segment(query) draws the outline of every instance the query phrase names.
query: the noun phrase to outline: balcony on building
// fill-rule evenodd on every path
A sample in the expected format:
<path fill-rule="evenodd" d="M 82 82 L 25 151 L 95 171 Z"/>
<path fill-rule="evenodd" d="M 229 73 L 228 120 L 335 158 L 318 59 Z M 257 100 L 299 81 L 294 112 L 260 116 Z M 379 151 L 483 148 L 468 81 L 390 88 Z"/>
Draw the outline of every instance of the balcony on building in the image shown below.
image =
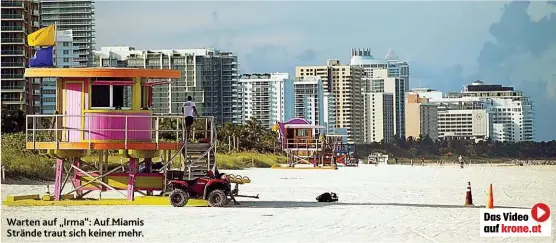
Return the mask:
<path fill-rule="evenodd" d="M 0 5 L 2 9 L 20 9 L 25 7 L 24 2 L 19 0 L 12 0 L 14 1 L 6 0 L 2 0 L 4 1 L 0 1 Z"/>
<path fill-rule="evenodd" d="M 5 37 L 7 38 L 0 38 L 2 45 L 18 45 L 25 44 L 25 41 L 23 37 L 21 38 Z"/>
<path fill-rule="evenodd" d="M 2 62 L 1 64 L 3 69 L 21 68 L 25 68 L 25 63 L 23 62 Z"/>
<path fill-rule="evenodd" d="M 2 25 L 1 27 L 1 31 L 4 33 L 11 33 L 24 32 L 25 30 L 24 26 L 22 25 Z"/>
<path fill-rule="evenodd" d="M 3 13 L 1 16 L 3 21 L 23 21 L 24 19 L 24 15 L 21 13 L 6 13 L 8 14 Z"/>
<path fill-rule="evenodd" d="M 2 49 L 0 53 L 1 53 L 2 56 L 26 56 L 26 54 L 25 50 L 6 49 Z"/>
<path fill-rule="evenodd" d="M 1 89 L 2 93 L 20 93 L 25 92 L 25 88 L 23 86 L 17 85 L 6 85 L 2 84 Z"/>

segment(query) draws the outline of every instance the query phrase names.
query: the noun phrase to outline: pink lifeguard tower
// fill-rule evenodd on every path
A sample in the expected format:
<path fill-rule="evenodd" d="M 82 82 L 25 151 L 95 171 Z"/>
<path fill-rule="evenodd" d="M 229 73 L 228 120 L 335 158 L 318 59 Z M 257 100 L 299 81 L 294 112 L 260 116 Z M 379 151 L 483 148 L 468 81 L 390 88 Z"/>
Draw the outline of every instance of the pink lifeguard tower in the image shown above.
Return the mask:
<path fill-rule="evenodd" d="M 26 68 L 25 78 L 56 78 L 56 103 L 57 115 L 27 115 L 27 123 L 26 148 L 32 150 L 47 150 L 48 154 L 56 158 L 56 174 L 53 195 L 53 201 L 68 198 L 81 198 L 90 192 L 111 190 L 118 191 L 129 200 L 134 200 L 135 193 L 150 195 L 155 191 L 165 192 L 167 174 L 173 158 L 177 155 L 183 157 L 182 170 L 185 165 L 185 159 L 190 161 L 187 167 L 189 178 L 201 176 L 205 170 L 210 170 L 215 162 L 214 156 L 215 128 L 212 117 L 200 117 L 195 123 L 204 123 L 205 130 L 200 129 L 194 132 L 205 134 L 204 143 L 193 143 L 184 145 L 182 124 L 185 118 L 181 115 L 157 115 L 152 113 L 152 86 L 166 84 L 180 77 L 180 70 L 171 70 L 116 68 Z M 108 163 L 108 153 L 117 149 L 122 157 L 122 163 L 114 165 Z M 87 163 L 81 159 L 89 154 L 92 150 L 99 153 L 98 163 Z M 153 161 L 156 157 L 163 165 L 159 172 L 153 172 Z M 69 180 L 74 189 L 66 193 L 62 193 L 64 185 Z M 167 120 L 174 128 L 160 129 L 160 124 Z M 163 140 L 164 134 L 172 134 L 174 140 Z M 44 126 L 44 119 L 48 119 L 52 124 L 48 127 Z M 183 149 L 188 152 L 175 154 Z M 142 171 L 137 170 L 143 165 Z"/>

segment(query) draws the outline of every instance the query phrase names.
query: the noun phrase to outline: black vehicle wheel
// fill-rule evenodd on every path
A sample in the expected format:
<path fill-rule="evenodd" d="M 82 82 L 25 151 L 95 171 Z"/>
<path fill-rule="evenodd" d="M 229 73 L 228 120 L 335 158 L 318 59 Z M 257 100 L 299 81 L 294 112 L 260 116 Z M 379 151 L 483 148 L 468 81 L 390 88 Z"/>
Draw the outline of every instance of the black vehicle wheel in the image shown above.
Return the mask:
<path fill-rule="evenodd" d="M 188 193 L 181 189 L 175 189 L 170 193 L 169 198 L 171 205 L 175 207 L 183 207 L 187 204 L 189 197 Z"/>
<path fill-rule="evenodd" d="M 208 197 L 208 202 L 211 207 L 222 207 L 226 205 L 228 203 L 227 196 L 224 191 L 216 189 L 211 192 L 210 193 Z"/>

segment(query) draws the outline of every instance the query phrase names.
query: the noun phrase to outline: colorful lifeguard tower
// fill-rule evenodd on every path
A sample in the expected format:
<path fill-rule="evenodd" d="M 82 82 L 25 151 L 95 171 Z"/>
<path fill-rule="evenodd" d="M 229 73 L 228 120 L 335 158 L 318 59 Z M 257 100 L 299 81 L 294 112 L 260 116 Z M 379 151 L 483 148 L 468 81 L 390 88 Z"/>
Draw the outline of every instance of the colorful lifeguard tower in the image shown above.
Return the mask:
<path fill-rule="evenodd" d="M 47 150 L 49 155 L 56 158 L 56 174 L 52 200 L 57 201 L 63 199 L 80 198 L 93 191 L 116 191 L 125 196 L 128 201 L 134 201 L 136 193 L 148 196 L 160 190 L 161 194 L 166 190 L 166 178 L 171 171 L 172 160 L 177 157 L 182 159 L 182 171 L 187 168 L 185 173 L 190 179 L 201 176 L 205 171 L 210 170 L 215 162 L 215 152 L 216 132 L 212 117 L 202 117 L 195 119 L 205 130 L 200 129 L 192 132 L 205 135 L 202 143 L 184 143 L 184 117 L 180 115 L 155 115 L 152 110 L 152 86 L 170 83 L 172 79 L 180 78 L 180 70 L 170 70 L 116 68 L 26 68 L 25 78 L 55 78 L 57 88 L 56 115 L 27 115 L 27 123 L 26 148 L 30 150 Z M 108 164 L 108 151 L 118 151 L 123 158 L 119 164 Z M 99 155 L 98 163 L 85 163 L 82 158 L 88 155 L 95 150 Z M 69 180 L 74 188 L 67 193 L 63 193 L 63 188 Z M 45 127 L 43 119 L 47 119 L 52 122 L 50 127 Z M 155 158 L 160 160 L 157 167 L 153 169 L 153 162 Z M 172 125 L 165 129 L 160 128 L 163 123 Z M 43 135 L 48 132 L 47 140 Z M 139 171 L 140 166 L 144 167 Z"/>
<path fill-rule="evenodd" d="M 304 168 L 335 169 L 337 168 L 335 159 L 333 153 L 326 153 L 326 143 L 324 133 L 318 134 L 318 130 L 323 130 L 325 126 L 313 125 L 306 120 L 301 118 L 295 118 L 283 123 L 280 122 L 277 124 L 278 128 L 279 138 L 283 151 L 287 154 L 287 166 L 276 166 L 273 168 Z"/>

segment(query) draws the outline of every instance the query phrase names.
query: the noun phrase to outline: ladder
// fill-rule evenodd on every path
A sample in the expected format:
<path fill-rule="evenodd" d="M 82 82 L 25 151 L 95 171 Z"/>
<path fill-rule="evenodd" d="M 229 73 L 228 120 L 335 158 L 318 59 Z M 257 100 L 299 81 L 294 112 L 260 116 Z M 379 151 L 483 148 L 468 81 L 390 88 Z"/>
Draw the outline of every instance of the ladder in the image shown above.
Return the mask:
<path fill-rule="evenodd" d="M 204 176 L 206 170 L 211 170 L 214 165 L 216 161 L 215 156 L 214 149 L 211 148 L 211 144 L 207 143 L 187 143 L 187 144 L 182 152 L 183 159 L 182 169 L 186 174 L 189 180 Z M 200 157 L 209 149 L 212 149 L 202 158 Z"/>
<path fill-rule="evenodd" d="M 216 143 L 216 130 L 214 126 L 213 119 L 205 121 L 208 123 L 210 120 L 211 126 L 210 133 L 210 143 L 191 143 L 187 141 L 189 134 L 186 134 L 185 122 L 182 127 L 182 134 L 183 142 L 185 143 L 181 155 L 183 159 L 182 161 L 181 170 L 187 175 L 188 181 L 200 177 L 205 176 L 205 171 L 211 170 L 216 162 L 215 155 L 215 147 L 213 143 Z"/>

